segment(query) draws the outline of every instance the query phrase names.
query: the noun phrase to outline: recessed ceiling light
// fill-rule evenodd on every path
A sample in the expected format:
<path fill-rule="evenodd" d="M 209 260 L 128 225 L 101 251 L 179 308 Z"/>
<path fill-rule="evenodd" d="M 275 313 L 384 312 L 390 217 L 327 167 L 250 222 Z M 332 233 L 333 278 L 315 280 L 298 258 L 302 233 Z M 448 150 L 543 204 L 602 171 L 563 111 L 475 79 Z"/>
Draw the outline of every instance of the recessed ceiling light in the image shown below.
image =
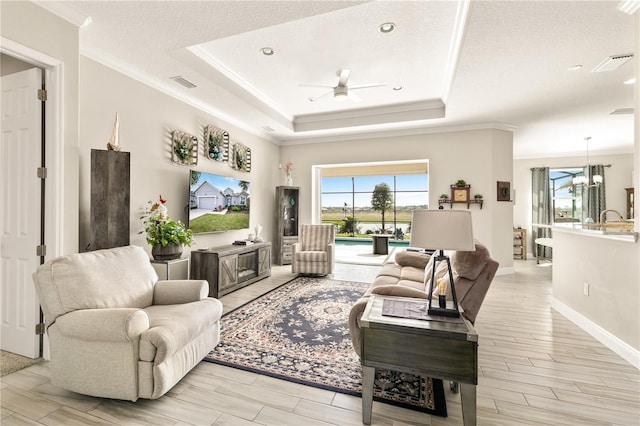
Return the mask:
<path fill-rule="evenodd" d="M 261 53 L 267 56 L 270 56 L 274 54 L 275 52 L 273 48 L 269 47 L 264 47 L 260 49 Z"/>
<path fill-rule="evenodd" d="M 395 28 L 395 24 L 391 22 L 387 22 L 382 24 L 378 27 L 378 31 L 382 33 L 388 33 L 392 32 Z"/>
<path fill-rule="evenodd" d="M 403 87 L 401 86 L 394 86 L 393 89 L 394 91 L 398 91 L 402 90 Z"/>
<path fill-rule="evenodd" d="M 569 71 L 573 71 L 581 69 L 583 66 L 580 64 L 575 64 L 577 65 L 573 65 L 569 67 L 568 68 Z"/>
<path fill-rule="evenodd" d="M 633 85 L 636 81 L 636 79 L 635 78 L 631 78 L 629 79 L 625 81 L 624 80 L 624 84 L 629 85 Z"/>

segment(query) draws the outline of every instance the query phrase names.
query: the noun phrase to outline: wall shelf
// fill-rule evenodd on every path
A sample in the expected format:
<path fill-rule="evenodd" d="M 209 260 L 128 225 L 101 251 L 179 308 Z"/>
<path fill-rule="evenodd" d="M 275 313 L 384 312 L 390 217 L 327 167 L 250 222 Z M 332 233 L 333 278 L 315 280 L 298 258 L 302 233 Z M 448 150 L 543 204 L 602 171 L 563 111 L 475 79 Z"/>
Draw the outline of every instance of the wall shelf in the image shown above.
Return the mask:
<path fill-rule="evenodd" d="M 439 199 L 438 201 L 439 205 L 448 204 L 450 205 L 450 209 L 454 208 L 453 207 L 453 204 L 466 204 L 468 209 L 469 209 L 472 204 L 476 204 L 480 206 L 480 209 L 482 209 L 484 201 L 483 199 L 472 199 L 465 201 L 454 201 L 450 199 Z"/>

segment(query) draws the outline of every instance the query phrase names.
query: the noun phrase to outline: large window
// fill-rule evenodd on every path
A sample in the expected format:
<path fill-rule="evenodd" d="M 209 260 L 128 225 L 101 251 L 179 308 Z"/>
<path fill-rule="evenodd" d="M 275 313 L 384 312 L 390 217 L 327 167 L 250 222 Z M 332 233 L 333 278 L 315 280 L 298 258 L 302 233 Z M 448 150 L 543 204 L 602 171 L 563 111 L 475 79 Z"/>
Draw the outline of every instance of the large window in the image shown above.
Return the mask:
<path fill-rule="evenodd" d="M 580 222 L 582 217 L 582 195 L 580 190 L 576 190 L 576 188 L 573 184 L 573 177 L 584 175 L 582 168 L 565 168 L 563 169 L 551 169 L 549 172 L 551 196 L 554 222 Z"/>
<path fill-rule="evenodd" d="M 356 236 L 382 232 L 392 234 L 399 238 L 410 232 L 412 210 L 428 208 L 428 173 L 419 173 L 358 176 L 358 168 L 353 168 L 353 176 L 331 176 L 322 178 L 322 192 L 321 196 L 322 216 L 322 223 L 334 223 L 339 227 L 338 234 Z M 426 172 L 426 164 L 422 167 Z"/>

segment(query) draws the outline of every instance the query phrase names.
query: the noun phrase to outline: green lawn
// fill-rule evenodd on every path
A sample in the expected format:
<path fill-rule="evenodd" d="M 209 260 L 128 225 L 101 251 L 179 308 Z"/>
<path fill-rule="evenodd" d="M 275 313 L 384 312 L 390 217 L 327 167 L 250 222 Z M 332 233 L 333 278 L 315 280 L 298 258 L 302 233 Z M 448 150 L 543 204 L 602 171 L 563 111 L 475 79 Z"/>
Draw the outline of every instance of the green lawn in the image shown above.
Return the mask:
<path fill-rule="evenodd" d="M 249 229 L 249 214 L 245 213 L 231 213 L 229 214 L 206 214 L 190 221 L 189 225 L 194 233 L 212 232 L 212 230 L 219 231 L 224 231 L 236 229 Z"/>
<path fill-rule="evenodd" d="M 372 223 L 381 222 L 381 216 L 380 212 L 370 211 L 357 211 L 355 216 L 358 222 Z M 322 221 L 326 223 L 344 220 L 344 212 L 323 212 L 322 217 Z M 396 222 L 401 223 L 410 223 L 412 219 L 412 211 L 398 211 L 396 214 Z M 393 211 L 385 212 L 385 224 L 393 223 Z M 347 216 L 351 216 L 351 212 L 347 212 Z"/>

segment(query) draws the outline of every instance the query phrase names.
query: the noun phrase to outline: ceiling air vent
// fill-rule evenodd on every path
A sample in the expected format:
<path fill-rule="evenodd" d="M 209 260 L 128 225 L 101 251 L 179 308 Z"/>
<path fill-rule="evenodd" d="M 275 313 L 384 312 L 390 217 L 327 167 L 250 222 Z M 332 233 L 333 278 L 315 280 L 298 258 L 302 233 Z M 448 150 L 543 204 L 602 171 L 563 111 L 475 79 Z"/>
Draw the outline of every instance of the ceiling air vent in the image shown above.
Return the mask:
<path fill-rule="evenodd" d="M 634 112 L 634 108 L 620 108 L 611 112 L 610 115 L 631 114 L 635 113 Z"/>
<path fill-rule="evenodd" d="M 607 58 L 594 68 L 591 72 L 603 72 L 615 70 L 628 61 L 633 57 L 633 52 L 628 54 L 624 54 L 611 56 Z"/>
<path fill-rule="evenodd" d="M 183 76 L 173 76 L 175 77 L 170 77 L 170 79 L 183 86 L 190 89 L 197 87 L 196 85 L 182 77 Z"/>

